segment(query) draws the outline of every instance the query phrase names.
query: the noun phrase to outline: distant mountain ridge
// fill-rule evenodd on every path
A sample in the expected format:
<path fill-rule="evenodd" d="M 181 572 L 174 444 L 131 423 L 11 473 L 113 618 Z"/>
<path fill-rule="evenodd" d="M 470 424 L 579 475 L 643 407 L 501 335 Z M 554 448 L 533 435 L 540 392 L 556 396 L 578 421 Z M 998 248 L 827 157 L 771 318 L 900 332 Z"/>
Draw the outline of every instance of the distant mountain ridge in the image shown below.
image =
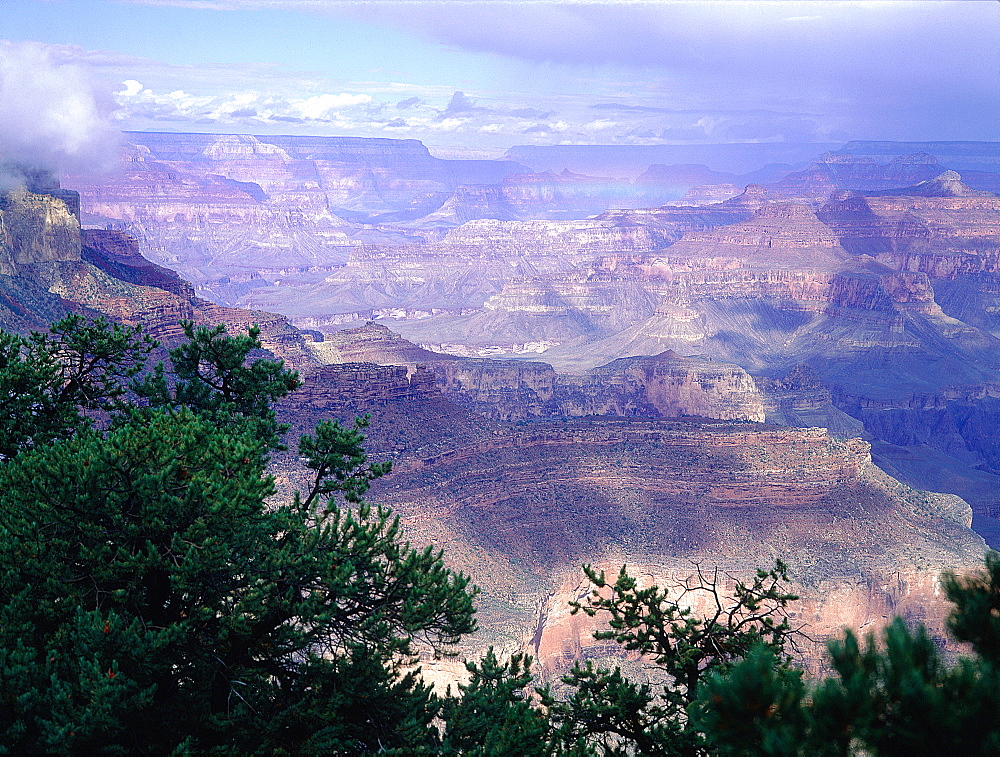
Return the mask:
<path fill-rule="evenodd" d="M 523 145 L 510 147 L 505 154 L 506 159 L 529 165 L 535 171 L 568 169 L 574 172 L 623 177 L 636 177 L 653 164 L 703 164 L 716 171 L 741 174 L 758 169 L 769 163 L 802 164 L 819 154 L 840 148 L 843 143 L 726 143 L 720 144 L 676 145 L 551 145 L 545 146 Z"/>

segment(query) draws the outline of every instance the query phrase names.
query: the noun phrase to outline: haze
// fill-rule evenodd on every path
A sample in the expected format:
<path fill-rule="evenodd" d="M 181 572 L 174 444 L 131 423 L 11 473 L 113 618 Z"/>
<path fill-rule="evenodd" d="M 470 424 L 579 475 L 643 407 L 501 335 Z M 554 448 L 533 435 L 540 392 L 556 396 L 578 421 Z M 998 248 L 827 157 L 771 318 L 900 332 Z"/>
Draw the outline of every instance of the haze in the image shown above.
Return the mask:
<path fill-rule="evenodd" d="M 441 154 L 491 156 L 514 144 L 668 144 L 746 142 L 838 142 L 854 139 L 933 140 L 996 140 L 1000 87 L 1000 2 L 717 2 L 336 2 L 313 0 L 6 0 L 0 20 L 2 95 L 0 123 L 12 124 L 0 148 L 9 153 L 34 149 L 15 138 L 33 104 L 60 101 L 55 81 L 71 82 L 77 121 L 102 121 L 124 130 L 341 135 L 420 139 Z M 79 156 L 107 137 L 99 122 L 62 152 Z M 85 80 L 95 105 L 83 107 L 78 100 Z M 53 163 L 51 147 L 36 147 Z"/>

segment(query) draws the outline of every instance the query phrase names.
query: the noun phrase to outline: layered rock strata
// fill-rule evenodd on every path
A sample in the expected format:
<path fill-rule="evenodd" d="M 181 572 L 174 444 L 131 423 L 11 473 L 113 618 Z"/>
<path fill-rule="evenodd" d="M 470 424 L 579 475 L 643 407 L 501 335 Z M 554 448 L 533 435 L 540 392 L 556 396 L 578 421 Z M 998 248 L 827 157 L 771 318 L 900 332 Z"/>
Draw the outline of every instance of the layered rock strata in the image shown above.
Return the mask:
<path fill-rule="evenodd" d="M 580 375 L 557 374 L 550 365 L 540 362 L 464 358 L 419 348 L 382 325 L 370 323 L 363 327 L 334 333 L 326 340 L 309 346 L 314 355 L 327 364 L 352 364 L 366 361 L 430 372 L 443 396 L 486 417 L 506 421 L 548 417 L 613 416 L 663 417 L 696 416 L 718 419 L 760 421 L 765 419 L 764 402 L 753 379 L 742 369 L 734 365 L 681 357 L 672 351 L 652 357 L 623 358 Z"/>
<path fill-rule="evenodd" d="M 847 625 L 876 628 L 895 614 L 928 624 L 942 640 L 944 604 L 936 581 L 942 569 L 968 569 L 980 560 L 984 544 L 967 528 L 971 512 L 959 498 L 915 492 L 888 478 L 871 464 L 868 445 L 859 440 L 836 442 L 819 429 L 800 430 L 744 424 L 698 424 L 661 421 L 579 421 L 522 425 L 509 433 L 427 456 L 414 449 L 377 491 L 423 534 L 434 534 L 434 543 L 475 569 L 484 592 L 482 615 L 492 629 L 489 641 L 503 640 L 512 647 L 528 643 L 543 670 L 557 672 L 581 656 L 602 657 L 611 651 L 590 638 L 596 623 L 569 614 L 568 602 L 589 590 L 578 566 L 585 562 L 615 572 L 624 563 L 645 582 L 666 585 L 691 573 L 694 563 L 744 577 L 749 567 L 766 566 L 779 556 L 791 565 L 796 590 L 803 595 L 793 615 L 817 641 Z M 533 617 L 535 621 L 514 641 L 515 628 L 503 619 Z"/>
<path fill-rule="evenodd" d="M 306 349 L 302 334 L 289 324 L 287 318 L 273 313 L 223 308 L 194 296 L 193 287 L 172 271 L 153 264 L 140 254 L 136 239 L 117 231 L 80 229 L 79 220 L 63 197 L 72 194 L 53 188 L 58 195 L 34 193 L 22 187 L 7 192 L 0 201 L 0 295 L 0 326 L 17 331 L 43 330 L 53 321 L 72 311 L 92 315 L 101 314 L 124 323 L 142 326 L 146 332 L 168 344 L 182 336 L 179 320 L 191 320 L 200 325 L 226 324 L 242 330 L 253 324 L 260 324 L 264 346 L 296 367 L 309 367 L 318 363 Z"/>
<path fill-rule="evenodd" d="M 259 322 L 267 348 L 304 371 L 307 385 L 282 403 L 281 412 L 301 432 L 318 420 L 376 411 L 369 447 L 376 459 L 391 455 L 400 463 L 372 495 L 398 508 L 415 543 L 443 546 L 456 566 L 476 575 L 484 590 L 480 644 L 497 643 L 508 649 L 530 646 L 544 671 L 559 671 L 572 655 L 597 656 L 607 651 L 590 645 L 588 630 L 565 616 L 566 598 L 580 591 L 580 562 L 612 567 L 627 561 L 645 580 L 670 581 L 699 559 L 735 572 L 782 557 L 792 565 L 797 587 L 805 597 L 795 617 L 817 635 L 847 622 L 876 625 L 896 611 L 939 629 L 943 610 L 934 577 L 942 567 L 966 568 L 978 561 L 983 544 L 967 530 L 968 508 L 957 498 L 923 495 L 901 486 L 873 469 L 863 441 L 836 442 L 819 430 L 784 429 L 750 423 L 681 423 L 662 421 L 576 419 L 513 426 L 494 423 L 447 402 L 431 369 L 361 363 L 313 367 L 302 336 L 280 315 L 228 309 L 199 300 L 176 279 L 135 255 L 131 241 L 115 233 L 87 233 L 89 264 L 78 247 L 58 241 L 42 260 L 42 242 L 24 263 L 10 256 L 17 273 L 4 277 L 8 299 L 30 286 L 69 305 L 160 328 L 169 344 L 178 315 L 209 324 L 224 322 L 236 328 Z M 621 360 L 570 382 L 579 396 L 572 408 L 672 413 L 710 408 L 733 417 L 765 412 L 752 380 L 739 368 L 669 355 Z M 24 249 L 20 234 L 62 241 L 61 223 L 72 232 L 71 213 L 49 227 L 5 221 L 8 249 Z M 488 367 L 451 359 L 440 365 L 472 365 L 463 385 L 484 399 L 495 389 Z M 294 453 L 289 451 L 274 467 L 282 492 L 296 485 Z M 353 353 L 406 351 L 395 338 L 374 335 Z M 919 286 L 887 291 L 888 301 L 920 301 Z M 803 390 L 808 378 L 786 378 L 783 391 Z M 50 201 L 29 199 L 23 207 L 40 211 Z M 543 379 L 531 389 L 539 398 L 548 390 Z M 848 614 L 839 603 L 847 599 L 854 603 Z"/>
<path fill-rule="evenodd" d="M 80 261 L 81 236 L 79 220 L 64 199 L 47 194 L 38 194 L 20 186 L 0 195 L 0 274 L 13 276 L 17 274 L 23 266 L 58 261 Z"/>

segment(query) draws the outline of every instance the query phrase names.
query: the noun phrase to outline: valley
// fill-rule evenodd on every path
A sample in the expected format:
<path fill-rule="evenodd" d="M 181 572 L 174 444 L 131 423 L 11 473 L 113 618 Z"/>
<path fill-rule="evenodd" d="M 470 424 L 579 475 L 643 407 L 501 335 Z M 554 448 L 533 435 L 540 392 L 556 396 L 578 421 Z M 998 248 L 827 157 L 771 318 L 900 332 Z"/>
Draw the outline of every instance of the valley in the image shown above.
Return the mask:
<path fill-rule="evenodd" d="M 367 444 L 375 459 L 394 459 L 396 469 L 371 492 L 401 515 L 410 539 L 434 546 L 482 587 L 476 648 L 529 649 L 550 677 L 581 655 L 599 659 L 612 651 L 591 640 L 592 622 L 568 614 L 568 602 L 586 592 L 582 562 L 614 572 L 624 563 L 646 582 L 670 584 L 703 564 L 736 576 L 781 557 L 792 566 L 793 589 L 803 596 L 793 617 L 818 642 L 844 625 L 874 628 L 896 614 L 926 624 L 945 646 L 940 571 L 972 568 L 998 533 L 1000 465 L 993 452 L 1000 413 L 1000 327 L 994 322 L 995 260 L 1000 251 L 1000 199 L 928 156 L 873 158 L 830 152 L 802 168 L 732 190 L 735 173 L 649 167 L 613 182 L 561 169 L 541 174 L 516 161 L 442 161 L 413 143 L 145 134 L 134 138 L 121 171 L 98 183 L 75 182 L 79 196 L 49 180 L 6 194 L 1 212 L 2 325 L 24 332 L 69 311 L 101 313 L 142 327 L 168 345 L 179 336 L 178 319 L 240 328 L 258 322 L 265 348 L 301 372 L 307 383 L 279 407 L 293 438 L 324 418 L 373 414 Z M 681 187 L 688 196 L 645 208 L 650 177 L 721 182 Z M 299 486 L 291 451 L 273 463 L 280 493 Z M 602 188 L 612 184 L 636 187 L 630 206 Z M 819 646 L 806 646 L 799 656 L 813 670 L 820 665 Z M 457 673 L 445 663 L 437 673 L 447 679 Z"/>

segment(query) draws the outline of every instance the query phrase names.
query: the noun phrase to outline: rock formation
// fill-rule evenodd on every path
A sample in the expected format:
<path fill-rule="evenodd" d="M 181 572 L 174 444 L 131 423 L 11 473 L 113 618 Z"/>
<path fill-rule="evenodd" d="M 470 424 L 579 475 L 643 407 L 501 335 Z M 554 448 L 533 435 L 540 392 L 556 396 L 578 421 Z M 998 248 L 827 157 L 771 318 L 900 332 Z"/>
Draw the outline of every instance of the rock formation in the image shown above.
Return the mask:
<path fill-rule="evenodd" d="M 755 195 L 709 214 L 743 214 L 722 244 L 761 251 L 754 264 L 716 265 L 692 248 L 676 262 L 651 246 L 660 241 L 656 222 L 630 225 L 606 219 L 583 222 L 470 222 L 427 248 L 435 252 L 441 282 L 454 266 L 521 266 L 517 287 L 467 283 L 495 307 L 478 311 L 578 321 L 602 336 L 630 319 L 684 345 L 689 356 L 666 352 L 625 356 L 569 374 L 542 363 L 462 359 L 414 346 L 375 323 L 312 345 L 282 315 L 223 307 L 200 299 L 176 276 L 142 258 L 131 238 L 111 229 L 83 233 L 65 202 L 49 196 L 14 192 L 4 199 L 1 240 L 10 272 L 1 276 L 3 304 L 24 323 L 44 317 L 52 303 L 141 325 L 170 344 L 181 316 L 203 324 L 260 325 L 265 348 L 302 371 L 306 385 L 282 403 L 279 413 L 300 433 L 319 420 L 374 412 L 368 448 L 376 459 L 395 458 L 397 471 L 372 490 L 373 499 L 396 507 L 413 542 L 444 547 L 451 563 L 474 575 L 484 590 L 478 643 L 533 650 L 543 671 L 556 672 L 574 655 L 600 656 L 586 625 L 566 615 L 566 599 L 579 596 L 582 561 L 613 570 L 625 562 L 645 580 L 670 581 L 700 562 L 738 574 L 781 557 L 789 562 L 802 599 L 795 618 L 818 638 L 848 622 L 863 628 L 896 613 L 927 622 L 940 635 L 943 606 L 936 581 L 942 568 L 965 569 L 979 561 L 984 543 L 969 530 L 970 510 L 958 497 L 915 492 L 874 468 L 865 441 L 834 439 L 822 429 L 798 429 L 759 424 L 764 419 L 835 418 L 828 404 L 858 405 L 857 415 L 897 407 L 901 396 L 917 402 L 912 384 L 861 394 L 858 366 L 891 348 L 918 361 L 932 329 L 946 367 L 964 360 L 966 379 L 982 369 L 971 357 L 992 354 L 996 338 L 944 316 L 925 273 L 893 270 L 871 260 L 838 270 L 828 261 L 842 252 L 824 236 L 802 240 L 803 229 L 820 229 L 814 214 Z M 207 152 L 213 160 L 301 160 L 316 145 L 229 139 L 174 147 Z M 800 248 L 826 250 L 827 264 L 806 269 L 762 264 Z M 281 493 L 301 484 L 293 450 L 277 456 L 274 470 Z M 395 248 L 368 246 L 356 251 L 373 278 L 377 261 L 406 260 Z M 931 410 L 941 395 L 940 381 L 927 369 L 923 410 Z M 775 373 L 754 378 L 744 366 L 711 358 L 713 354 L 731 354 Z M 956 427 L 975 429 L 979 420 L 953 415 Z M 500 238 L 493 247 L 475 240 L 495 230 Z M 418 290 L 404 268 L 400 289 Z M 664 210 L 692 221 L 691 208 Z M 805 353 L 809 370 L 790 362 Z M 533 248 L 527 230 L 543 240 Z M 830 348 L 849 338 L 847 351 Z M 739 344 L 733 326 L 745 327 Z M 694 414 L 701 420 L 667 420 Z"/>
<path fill-rule="evenodd" d="M 819 429 L 799 430 L 746 424 L 579 420 L 554 424 L 530 424 L 431 456 L 407 450 L 396 472 L 377 489 L 419 534 L 473 572 L 484 591 L 482 602 L 483 641 L 513 648 L 527 644 L 544 671 L 558 672 L 579 656 L 602 657 L 610 651 L 590 638 L 596 622 L 569 614 L 568 602 L 587 591 L 579 566 L 584 561 L 614 572 L 624 563 L 644 581 L 664 585 L 691 572 L 694 564 L 716 566 L 737 576 L 780 557 L 791 563 L 796 590 L 804 594 L 794 617 L 818 641 L 847 623 L 859 628 L 876 627 L 897 612 L 914 621 L 926 621 L 941 639 L 944 607 L 936 581 L 941 569 L 971 567 L 979 558 L 983 544 L 966 529 L 971 513 L 959 498 L 914 492 L 889 478 L 871 464 L 867 445 L 861 441 L 835 442 Z"/>
<path fill-rule="evenodd" d="M 311 350 L 321 361 L 331 364 L 375 362 L 382 365 L 407 366 L 413 371 L 429 370 L 441 394 L 461 406 L 491 418 L 508 421 L 541 418 L 565 418 L 587 416 L 631 416 L 668 418 L 691 416 L 730 420 L 764 421 L 764 401 L 751 377 L 740 367 L 683 357 L 669 351 L 653 357 L 622 358 L 582 374 L 557 374 L 550 365 L 541 362 L 466 358 L 420 348 L 380 324 L 368 323 L 364 327 L 337 332 L 321 343 L 309 345 Z"/>
<path fill-rule="evenodd" d="M 79 260 L 81 243 L 79 220 L 63 199 L 47 194 L 37 194 L 20 185 L 6 192 L 0 200 L 0 210 L 3 231 L 0 235 L 0 272 L 15 276 L 23 267 L 38 263 Z"/>

